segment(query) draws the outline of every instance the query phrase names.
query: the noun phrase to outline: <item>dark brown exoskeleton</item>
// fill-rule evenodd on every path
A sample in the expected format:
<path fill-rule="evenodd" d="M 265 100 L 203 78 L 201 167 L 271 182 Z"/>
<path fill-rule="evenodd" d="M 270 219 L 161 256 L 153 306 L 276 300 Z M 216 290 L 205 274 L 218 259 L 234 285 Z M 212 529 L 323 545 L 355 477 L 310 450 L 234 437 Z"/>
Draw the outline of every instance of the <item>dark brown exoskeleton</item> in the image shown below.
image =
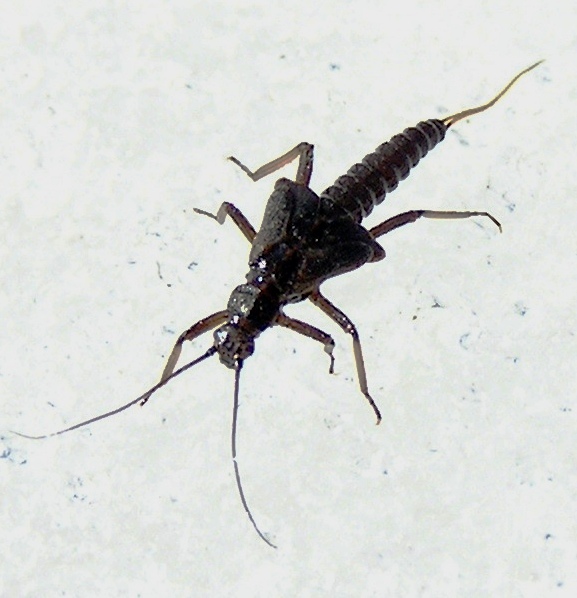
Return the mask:
<path fill-rule="evenodd" d="M 384 258 L 386 253 L 376 239 L 397 228 L 421 218 L 460 219 L 481 216 L 489 218 L 500 230 L 502 225 L 486 211 L 447 211 L 413 210 L 397 215 L 370 229 L 363 228 L 360 221 L 408 176 L 413 167 L 444 138 L 449 127 L 460 120 L 483 111 L 495 104 L 521 76 L 536 67 L 541 61 L 521 71 L 491 102 L 444 118 L 423 121 L 395 136 L 354 165 L 319 196 L 309 188 L 313 164 L 313 145 L 304 142 L 253 172 L 234 157 L 229 157 L 255 182 L 298 158 L 295 182 L 283 177 L 278 180 L 266 206 L 261 226 L 258 233 L 237 207 L 225 201 L 215 216 L 198 208 L 194 211 L 215 218 L 221 225 L 229 215 L 250 243 L 249 270 L 245 282 L 232 291 L 227 308 L 202 319 L 180 335 L 169 357 L 159 383 L 138 398 L 119 408 L 49 435 L 57 435 L 113 415 L 137 403 L 145 404 L 152 394 L 174 377 L 216 353 L 223 364 L 235 371 L 233 418 L 231 443 L 236 482 L 243 505 L 257 533 L 268 544 L 275 547 L 257 526 L 244 496 L 236 458 L 236 437 L 240 373 L 244 360 L 254 353 L 255 339 L 270 326 L 279 325 L 320 342 L 330 357 L 330 373 L 334 365 L 333 351 L 335 343 L 329 334 L 309 324 L 284 315 L 283 306 L 308 299 L 351 336 L 360 389 L 372 408 L 379 424 L 382 415 L 369 392 L 359 336 L 355 326 L 344 313 L 323 296 L 319 286 L 328 279 Z M 216 327 L 213 344 L 203 355 L 174 372 L 183 344 Z"/>

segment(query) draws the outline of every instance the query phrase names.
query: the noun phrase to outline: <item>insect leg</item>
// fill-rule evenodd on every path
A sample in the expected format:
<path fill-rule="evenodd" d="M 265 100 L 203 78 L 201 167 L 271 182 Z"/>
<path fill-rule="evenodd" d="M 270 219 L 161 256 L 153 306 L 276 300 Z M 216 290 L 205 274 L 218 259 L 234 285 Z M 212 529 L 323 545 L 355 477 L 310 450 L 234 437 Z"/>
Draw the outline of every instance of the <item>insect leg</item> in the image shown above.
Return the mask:
<path fill-rule="evenodd" d="M 307 323 L 294 318 L 289 317 L 284 314 L 280 314 L 276 319 L 274 323 L 320 342 L 324 345 L 324 349 L 330 358 L 330 362 L 329 373 L 334 374 L 334 364 L 335 360 L 333 354 L 335 343 L 332 336 L 317 328 Z"/>
<path fill-rule="evenodd" d="M 230 217 L 251 244 L 254 239 L 256 232 L 253 226 L 240 210 L 233 204 L 229 202 L 223 202 L 220 207 L 216 215 L 201 209 L 193 208 L 195 212 L 209 217 L 215 220 L 222 225 L 224 222 L 227 215 Z"/>
<path fill-rule="evenodd" d="M 215 313 L 200 320 L 180 335 L 174 346 L 163 371 L 160 381 L 161 383 L 171 376 L 181 353 L 183 342 L 192 340 L 223 323 L 227 320 L 227 311 L 223 310 Z"/>
<path fill-rule="evenodd" d="M 268 175 L 273 173 L 299 157 L 299 162 L 295 179 L 295 183 L 308 186 L 311 178 L 313 166 L 313 154 L 314 146 L 306 142 L 302 142 L 281 156 L 263 165 L 253 172 L 236 158 L 231 155 L 228 159 L 238 166 L 255 182 Z"/>
<path fill-rule="evenodd" d="M 336 323 L 341 327 L 344 332 L 351 335 L 353 342 L 353 349 L 360 389 L 373 409 L 377 418 L 377 424 L 379 424 L 382 418 L 379 410 L 377 406 L 369 393 L 366 374 L 359 335 L 356 328 L 349 318 L 344 313 L 321 294 L 319 290 L 315 290 L 308 298 Z"/>
<path fill-rule="evenodd" d="M 436 219 L 464 219 L 476 216 L 483 216 L 488 218 L 498 227 L 500 232 L 502 232 L 502 227 L 498 220 L 487 212 L 481 211 L 448 211 L 426 210 L 412 210 L 395 216 L 370 229 L 369 232 L 374 239 L 402 226 L 413 222 L 422 217 Z"/>

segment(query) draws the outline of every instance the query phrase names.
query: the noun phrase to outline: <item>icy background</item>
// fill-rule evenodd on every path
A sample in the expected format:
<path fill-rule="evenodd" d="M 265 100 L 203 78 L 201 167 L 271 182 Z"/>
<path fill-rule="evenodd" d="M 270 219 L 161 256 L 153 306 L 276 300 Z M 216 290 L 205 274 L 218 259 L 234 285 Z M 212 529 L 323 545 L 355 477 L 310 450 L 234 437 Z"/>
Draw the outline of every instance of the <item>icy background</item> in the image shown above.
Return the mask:
<path fill-rule="evenodd" d="M 577 6 L 574 2 L 357 0 L 87 2 L 4 0 L 0 5 L 0 222 L 2 238 L 0 262 L 0 597 L 160 596 L 334 597 L 571 596 L 577 595 L 577 435 L 576 369 L 577 178 Z M 225 305 L 231 289 L 244 280 L 248 244 L 229 220 L 223 227 L 192 212 L 193 206 L 215 211 L 223 200 L 234 201 L 257 227 L 276 176 L 254 183 L 224 158 L 232 153 L 254 168 L 305 140 L 316 144 L 312 188 L 319 192 L 376 146 L 419 120 L 444 116 L 488 100 L 518 71 L 543 57 L 547 62 L 523 78 L 495 108 L 459 124 L 370 218 L 368 227 L 410 208 L 489 210 L 504 224 L 501 236 L 487 220 L 421 221 L 382 238 L 388 259 L 327 283 L 323 291 L 356 322 L 362 338 L 370 387 L 384 415 L 380 428 L 357 387 L 350 340 L 311 305 L 294 306 L 289 312 L 332 333 L 337 341 L 335 377 L 327 375 L 328 359 L 318 344 L 282 329 L 266 331 L 243 371 L 239 431 L 239 460 L 247 496 L 257 521 L 279 547 L 271 550 L 253 533 L 235 489 L 229 444 L 233 375 L 214 358 L 174 381 L 148 404 L 68 435 L 40 441 L 26 440 L 8 432 L 47 433 L 118 406 L 155 384 L 178 332 Z M 186 347 L 185 358 L 197 356 L 212 342 L 209 335 Z M 279 174 L 294 177 L 294 164 Z"/>

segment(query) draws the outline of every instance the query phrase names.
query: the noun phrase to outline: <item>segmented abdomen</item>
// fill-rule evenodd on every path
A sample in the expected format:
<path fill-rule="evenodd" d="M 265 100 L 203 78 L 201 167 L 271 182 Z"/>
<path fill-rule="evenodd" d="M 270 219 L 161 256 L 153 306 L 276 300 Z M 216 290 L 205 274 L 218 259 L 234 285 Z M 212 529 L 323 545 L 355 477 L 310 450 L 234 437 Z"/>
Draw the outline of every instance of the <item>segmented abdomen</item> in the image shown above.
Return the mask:
<path fill-rule="evenodd" d="M 345 175 L 338 178 L 335 182 L 320 195 L 341 206 L 358 222 L 367 216 L 373 208 L 384 200 L 387 193 L 393 191 L 426 154 L 444 139 L 448 127 L 441 120 L 432 119 L 418 123 L 415 127 L 406 129 L 378 147 L 374 152 L 365 156 L 361 162 L 352 166 Z"/>

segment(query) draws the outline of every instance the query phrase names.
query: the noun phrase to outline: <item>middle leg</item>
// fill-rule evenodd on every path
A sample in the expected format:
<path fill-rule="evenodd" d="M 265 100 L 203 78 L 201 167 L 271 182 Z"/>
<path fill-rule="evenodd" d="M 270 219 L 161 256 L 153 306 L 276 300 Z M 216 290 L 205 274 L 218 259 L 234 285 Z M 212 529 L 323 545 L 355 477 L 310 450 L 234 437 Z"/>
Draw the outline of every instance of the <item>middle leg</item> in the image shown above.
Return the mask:
<path fill-rule="evenodd" d="M 361 391 L 373 409 L 377 419 L 377 424 L 379 424 L 382 418 L 379 409 L 370 394 L 368 388 L 366 373 L 359 335 L 355 326 L 349 318 L 344 313 L 321 294 L 318 289 L 309 296 L 312 303 L 318 307 L 336 323 L 339 325 L 344 332 L 351 335 L 353 342 L 353 349 L 359 384 Z"/>
<path fill-rule="evenodd" d="M 252 243 L 256 234 L 256 232 L 253 226 L 240 210 L 233 204 L 229 202 L 223 202 L 220 207 L 216 215 L 204 210 L 197 208 L 193 208 L 195 212 L 213 219 L 222 225 L 228 215 L 240 230 L 248 241 Z"/>

